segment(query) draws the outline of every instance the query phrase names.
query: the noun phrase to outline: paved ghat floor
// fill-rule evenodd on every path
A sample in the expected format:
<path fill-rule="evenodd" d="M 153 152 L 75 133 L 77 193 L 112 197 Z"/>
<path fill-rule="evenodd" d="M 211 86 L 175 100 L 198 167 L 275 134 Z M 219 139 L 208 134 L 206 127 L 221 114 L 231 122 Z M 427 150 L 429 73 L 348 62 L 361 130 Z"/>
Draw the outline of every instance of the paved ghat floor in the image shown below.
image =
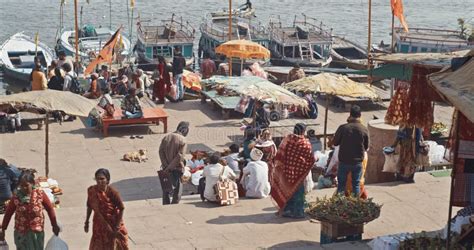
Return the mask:
<path fill-rule="evenodd" d="M 227 207 L 217 207 L 201 202 L 197 195 L 192 195 L 193 187 L 187 187 L 180 205 L 161 206 L 161 192 L 156 172 L 159 168 L 158 148 L 162 137 L 163 126 L 146 127 L 142 126 L 111 128 L 109 137 L 105 138 L 98 132 L 86 127 L 81 120 L 66 122 L 61 125 L 55 123 L 50 126 L 50 177 L 58 180 L 64 193 L 61 197 L 61 208 L 57 209 L 57 216 L 64 229 L 60 236 L 69 244 L 70 249 L 87 249 L 91 234 L 84 234 L 83 227 L 86 211 L 86 188 L 94 184 L 93 175 L 97 168 L 104 167 L 111 171 L 112 185 L 118 189 L 125 203 L 124 221 L 129 232 L 131 249 L 222 249 L 289 248 L 312 249 L 319 248 L 320 225 L 306 220 L 294 220 L 276 217 L 274 205 L 270 199 L 255 200 L 241 199 L 238 204 Z M 450 178 L 435 178 L 426 173 L 418 173 L 415 184 L 392 183 L 371 185 L 367 187 L 369 194 L 376 202 L 384 204 L 380 218 L 366 225 L 363 237 L 367 239 L 382 235 L 401 232 L 432 231 L 443 227 L 447 219 Z M 220 112 L 213 110 L 209 104 L 201 104 L 197 101 L 188 101 L 181 103 L 164 105 L 170 115 L 169 130 L 173 131 L 179 121 L 186 120 L 192 122 L 188 139 L 189 149 L 206 149 L 221 150 L 229 145 L 234 138 L 241 138 L 242 133 L 239 129 L 239 119 L 220 120 Z M 0 134 L 0 156 L 18 166 L 35 168 L 44 175 L 44 130 L 26 130 L 13 134 Z M 149 161 L 140 164 L 121 161 L 123 153 L 147 148 Z M 348 116 L 344 113 L 335 113 L 330 110 L 329 127 L 335 130 Z M 322 246 L 329 249 L 365 249 L 367 245 L 347 243 Z M 318 196 L 331 195 L 335 189 L 313 190 L 306 199 L 313 200 Z M 439 119 L 449 122 L 450 112 L 448 108 L 439 108 L 436 113 Z M 370 120 L 374 114 L 382 118 L 385 111 L 364 112 L 364 121 Z M 7 232 L 7 241 L 13 246 L 13 220 Z M 52 235 L 48 220 L 46 226 L 46 241 Z M 129 139 L 132 134 L 144 135 L 143 139 Z M 316 121 L 323 125 L 323 119 L 321 115 Z"/>

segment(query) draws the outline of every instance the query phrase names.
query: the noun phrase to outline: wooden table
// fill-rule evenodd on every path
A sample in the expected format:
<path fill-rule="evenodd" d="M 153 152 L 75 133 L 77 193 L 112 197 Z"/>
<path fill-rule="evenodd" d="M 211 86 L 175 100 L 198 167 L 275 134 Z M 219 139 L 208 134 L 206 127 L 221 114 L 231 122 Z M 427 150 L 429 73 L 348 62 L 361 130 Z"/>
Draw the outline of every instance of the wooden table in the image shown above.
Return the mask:
<path fill-rule="evenodd" d="M 19 113 L 21 120 L 22 125 L 24 124 L 28 125 L 32 124 L 36 124 L 38 129 L 42 129 L 43 124 L 44 124 L 46 119 L 46 115 L 37 113 L 38 112 L 21 111 L 23 112 L 19 112 Z"/>
<path fill-rule="evenodd" d="M 127 118 L 123 118 L 122 110 L 120 108 L 116 108 L 113 117 L 110 116 L 102 118 L 103 133 L 105 137 L 108 136 L 108 130 L 109 126 L 114 125 L 122 125 L 145 124 L 154 124 L 159 125 L 160 120 L 163 124 L 164 128 L 164 133 L 167 133 L 167 122 L 168 114 L 161 108 L 156 107 L 154 108 L 143 108 L 143 117 L 139 118 L 133 118 L 129 119 Z"/>
<path fill-rule="evenodd" d="M 230 116 L 230 112 L 233 111 L 239 102 L 241 98 L 240 96 L 224 96 L 218 95 L 216 91 L 214 90 L 211 90 L 207 91 L 201 91 L 202 99 L 202 103 L 206 102 L 205 101 L 208 97 L 216 106 L 220 108 L 224 119 L 228 119 Z"/>

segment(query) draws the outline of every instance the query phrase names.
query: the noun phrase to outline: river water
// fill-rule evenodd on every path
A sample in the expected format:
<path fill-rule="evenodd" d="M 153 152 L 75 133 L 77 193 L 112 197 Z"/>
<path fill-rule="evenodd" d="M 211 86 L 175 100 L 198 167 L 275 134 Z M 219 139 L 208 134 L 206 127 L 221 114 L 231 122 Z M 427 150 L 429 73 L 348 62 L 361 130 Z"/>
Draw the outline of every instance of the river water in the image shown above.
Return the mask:
<path fill-rule="evenodd" d="M 252 0 L 253 5 L 256 9 L 257 18 L 264 24 L 268 23 L 270 18 L 279 16 L 283 22 L 291 23 L 295 14 L 304 13 L 308 16 L 318 19 L 333 29 L 333 33 L 345 36 L 366 46 L 367 42 L 368 14 L 368 0 Z M 1 43 L 17 32 L 23 31 L 32 36 L 38 31 L 40 35 L 40 40 L 54 48 L 56 34 L 59 26 L 59 6 L 60 0 L 0 0 L 0 39 Z M 404 6 L 406 19 L 409 26 L 434 28 L 457 29 L 457 18 L 464 18 L 469 24 L 474 25 L 474 0 L 404 0 Z M 134 12 L 134 18 L 139 14 L 142 19 L 168 19 L 174 13 L 191 22 L 197 31 L 200 23 L 207 13 L 228 7 L 228 0 L 176 0 L 172 1 L 156 0 L 136 0 Z M 89 23 L 98 26 L 109 26 L 111 16 L 113 29 L 123 24 L 127 32 L 129 31 L 127 7 L 130 0 L 89 0 L 89 4 L 84 0 L 79 0 L 79 9 L 83 9 L 82 24 Z M 387 45 L 390 40 L 391 15 L 390 0 L 372 0 L 372 43 L 378 43 L 383 39 Z M 74 27 L 74 9 L 73 0 L 66 0 L 64 19 L 66 27 Z M 16 90 L 14 83 L 4 80 L 0 71 L 0 94 L 4 94 L 5 88 Z M 244 0 L 234 1 L 234 5 L 242 4 Z M 113 5 L 110 13 L 110 1 Z M 196 40 L 200 37 L 198 33 Z"/>

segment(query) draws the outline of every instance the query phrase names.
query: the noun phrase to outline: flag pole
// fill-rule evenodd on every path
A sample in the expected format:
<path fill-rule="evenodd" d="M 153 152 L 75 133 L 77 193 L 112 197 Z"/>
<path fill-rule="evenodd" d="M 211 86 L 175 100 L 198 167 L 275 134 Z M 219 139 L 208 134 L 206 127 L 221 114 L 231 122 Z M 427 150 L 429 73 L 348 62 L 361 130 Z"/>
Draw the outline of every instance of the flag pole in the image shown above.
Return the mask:
<path fill-rule="evenodd" d="M 368 38 L 367 57 L 368 61 L 367 62 L 367 68 L 369 71 L 368 80 L 368 82 L 371 86 L 372 82 L 372 73 L 371 68 L 372 70 L 371 45 L 371 20 L 372 4 L 372 0 L 369 0 L 368 3 Z"/>
<path fill-rule="evenodd" d="M 112 0 L 109 0 L 109 27 L 111 31 L 112 28 Z"/>
<path fill-rule="evenodd" d="M 37 31 L 35 37 L 35 57 L 37 57 L 38 48 L 39 38 L 39 31 Z"/>
<path fill-rule="evenodd" d="M 78 44 L 79 40 L 78 19 L 77 15 L 78 9 L 78 5 L 77 1 L 79 0 L 74 0 L 74 6 L 75 24 L 75 60 L 77 64 L 79 61 L 79 51 Z"/>
<path fill-rule="evenodd" d="M 232 0 L 229 0 L 229 10 L 228 8 L 229 16 L 229 24 L 228 37 L 228 41 L 231 41 L 232 39 Z M 229 76 L 232 76 L 232 57 L 230 57 L 228 58 L 229 68 Z"/>
<path fill-rule="evenodd" d="M 392 9 L 392 16 L 391 31 L 391 51 L 393 54 L 395 50 L 394 47 L 394 14 Z"/>

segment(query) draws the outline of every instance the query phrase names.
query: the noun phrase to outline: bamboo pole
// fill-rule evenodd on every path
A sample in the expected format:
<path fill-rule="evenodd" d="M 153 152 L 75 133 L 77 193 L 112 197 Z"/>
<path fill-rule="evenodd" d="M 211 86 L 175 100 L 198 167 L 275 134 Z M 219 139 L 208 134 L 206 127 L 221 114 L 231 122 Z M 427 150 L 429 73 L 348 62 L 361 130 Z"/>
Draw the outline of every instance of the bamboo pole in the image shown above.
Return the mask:
<path fill-rule="evenodd" d="M 391 51 L 393 54 L 395 50 L 394 47 L 394 15 L 392 10 L 392 16 L 391 31 Z"/>
<path fill-rule="evenodd" d="M 109 29 L 112 29 L 112 0 L 109 0 Z"/>
<path fill-rule="evenodd" d="M 45 174 L 47 178 L 49 175 L 49 112 L 46 112 L 45 129 Z"/>
<path fill-rule="evenodd" d="M 449 205 L 448 220 L 447 239 L 446 248 L 449 250 L 450 248 L 451 235 L 450 237 L 451 229 L 451 224 L 452 210 L 453 190 L 455 182 L 456 169 L 456 165 L 458 161 L 459 141 L 459 112 L 457 109 L 455 112 L 455 118 L 452 119 L 455 120 L 455 132 L 454 130 L 455 140 L 454 152 L 453 157 L 454 157 L 453 161 L 453 164 L 451 176 L 451 183 L 450 190 Z"/>
<path fill-rule="evenodd" d="M 229 19 L 228 41 L 231 41 L 232 39 L 232 0 L 229 0 L 229 10 L 228 8 L 229 15 Z M 229 71 L 229 76 L 232 76 L 232 57 L 228 57 Z"/>
<path fill-rule="evenodd" d="M 77 14 L 78 10 L 78 0 L 74 0 L 74 6 L 75 24 L 75 50 L 76 54 L 75 55 L 75 60 L 77 64 L 79 61 L 79 49 L 78 45 L 79 39 L 78 18 Z"/>
<path fill-rule="evenodd" d="M 372 82 L 372 73 L 371 68 L 372 70 L 371 51 L 371 20 L 372 4 L 372 0 L 369 0 L 368 3 L 368 39 L 367 58 L 368 60 L 367 65 L 369 72 L 368 78 L 368 82 L 371 86 Z"/>
<path fill-rule="evenodd" d="M 326 103 L 325 110 L 324 127 L 324 143 L 323 147 L 324 151 L 326 151 L 327 145 L 327 128 L 328 110 L 330 98 L 331 96 L 327 94 L 326 95 Z"/>

